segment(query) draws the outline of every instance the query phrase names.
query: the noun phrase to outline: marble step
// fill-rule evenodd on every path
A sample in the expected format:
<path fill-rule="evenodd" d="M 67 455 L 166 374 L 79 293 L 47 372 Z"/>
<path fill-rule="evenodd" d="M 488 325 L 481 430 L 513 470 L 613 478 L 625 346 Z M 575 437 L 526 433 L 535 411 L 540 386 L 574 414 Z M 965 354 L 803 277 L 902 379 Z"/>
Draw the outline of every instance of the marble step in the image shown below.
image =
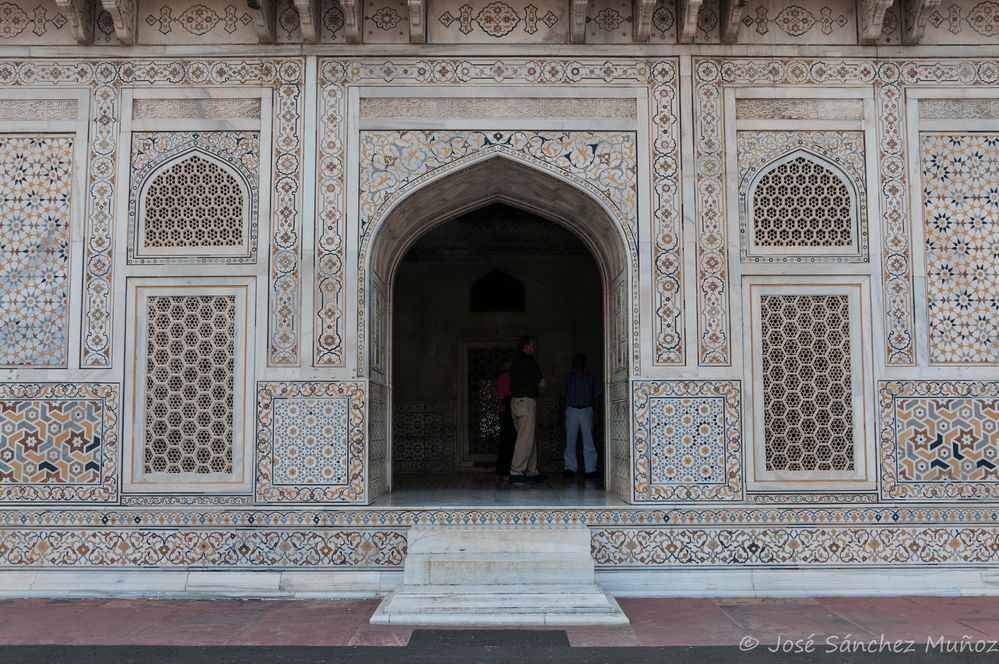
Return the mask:
<path fill-rule="evenodd" d="M 591 555 L 587 552 L 581 555 L 577 553 L 555 554 L 462 554 L 443 556 L 436 554 L 428 556 L 410 553 L 405 565 L 403 583 L 410 585 L 464 585 L 469 583 L 502 585 L 511 584 L 592 584 L 595 578 Z"/>
<path fill-rule="evenodd" d="M 496 586 L 468 586 L 457 589 L 453 586 L 400 586 L 387 596 L 371 618 L 373 624 L 448 625 L 626 625 L 628 620 L 613 598 L 593 584 L 571 586 L 530 584 L 521 586 L 511 585 L 498 590 Z"/>
<path fill-rule="evenodd" d="M 589 531 L 584 527 L 542 529 L 513 527 L 464 529 L 454 528 L 427 528 L 413 527 L 407 535 L 408 551 L 404 569 L 404 585 L 496 585 L 519 584 L 588 584 L 594 581 L 594 567 L 590 552 Z"/>

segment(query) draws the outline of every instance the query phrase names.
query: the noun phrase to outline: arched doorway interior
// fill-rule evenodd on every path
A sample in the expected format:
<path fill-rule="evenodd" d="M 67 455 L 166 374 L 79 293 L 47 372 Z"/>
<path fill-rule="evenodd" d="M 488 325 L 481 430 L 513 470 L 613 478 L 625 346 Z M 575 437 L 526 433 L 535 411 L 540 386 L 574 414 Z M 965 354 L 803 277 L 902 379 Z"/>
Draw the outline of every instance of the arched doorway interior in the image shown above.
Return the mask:
<path fill-rule="evenodd" d="M 407 253 L 431 230 L 491 204 L 501 204 L 558 225 L 594 258 L 599 275 L 599 306 L 604 334 L 596 363 L 609 389 L 605 391 L 606 435 L 596 443 L 606 461 L 606 488 L 626 500 L 631 499 L 630 434 L 625 408 L 610 405 L 610 394 L 627 395 L 632 330 L 630 301 L 634 248 L 634 240 L 620 228 L 603 202 L 583 189 L 548 172 L 501 155 L 493 155 L 433 181 L 424 182 L 401 195 L 370 229 L 370 244 L 362 245 L 361 270 L 362 291 L 359 300 L 366 309 L 367 334 L 360 334 L 360 360 L 365 361 L 373 395 L 383 414 L 369 422 L 369 479 L 369 498 L 373 499 L 392 484 L 392 414 L 395 395 L 393 339 L 400 324 L 394 317 L 395 285 Z M 567 361 L 563 367 L 553 367 L 556 376 L 568 368 Z M 469 293 L 461 297 L 467 307 Z M 558 386 L 551 389 L 557 398 Z"/>
<path fill-rule="evenodd" d="M 391 457 L 393 488 L 426 486 L 481 487 L 488 483 L 495 460 L 500 425 L 493 388 L 497 374 L 512 360 L 516 339 L 526 331 L 539 337 L 539 363 L 552 382 L 539 397 L 538 447 L 541 469 L 556 480 L 561 472 L 563 445 L 558 409 L 560 380 L 569 368 L 573 352 L 586 353 L 591 374 L 603 381 L 602 285 L 599 268 L 585 245 L 569 231 L 536 215 L 495 202 L 428 230 L 410 247 L 393 280 L 391 353 L 392 417 Z M 597 440 L 601 440 L 602 399 L 597 408 Z"/>

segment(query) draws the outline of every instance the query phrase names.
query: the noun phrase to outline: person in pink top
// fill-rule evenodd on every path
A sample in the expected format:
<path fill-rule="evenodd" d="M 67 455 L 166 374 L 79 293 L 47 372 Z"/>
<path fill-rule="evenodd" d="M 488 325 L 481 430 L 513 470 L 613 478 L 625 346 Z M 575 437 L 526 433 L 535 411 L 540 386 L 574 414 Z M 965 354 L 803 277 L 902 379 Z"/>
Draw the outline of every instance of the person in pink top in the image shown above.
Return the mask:
<path fill-rule="evenodd" d="M 510 480 L 510 471 L 516 435 L 510 404 L 512 395 L 511 388 L 511 374 L 508 364 L 497 378 L 494 389 L 497 400 L 497 411 L 500 423 L 500 435 L 495 473 L 497 480 Z"/>

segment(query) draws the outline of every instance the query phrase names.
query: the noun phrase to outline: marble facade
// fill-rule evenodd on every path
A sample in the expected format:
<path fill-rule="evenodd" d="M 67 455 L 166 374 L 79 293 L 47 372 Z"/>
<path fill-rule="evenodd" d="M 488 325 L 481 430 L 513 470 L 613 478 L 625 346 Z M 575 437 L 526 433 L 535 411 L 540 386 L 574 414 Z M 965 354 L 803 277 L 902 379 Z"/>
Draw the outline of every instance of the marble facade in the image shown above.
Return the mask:
<path fill-rule="evenodd" d="M 834 570 L 859 592 L 866 572 L 982 574 L 999 562 L 999 260 L 999 3 L 973 0 L 942 4 L 767 0 L 746 3 L 546 0 L 238 2 L 0 1 L 0 373 L 0 580 L 63 571 L 124 574 L 123 592 L 155 588 L 155 571 L 356 573 L 357 583 L 330 576 L 316 588 L 384 591 L 368 573 L 401 571 L 411 525 L 585 524 L 598 574 L 692 575 L 710 588 L 728 573 L 773 572 L 754 592 L 782 592 L 813 570 Z M 394 425 L 409 450 L 422 431 L 455 419 L 453 404 L 412 395 L 400 409 L 393 402 L 393 285 L 404 248 L 436 222 L 488 202 L 504 202 L 559 223 L 579 237 L 596 259 L 603 288 L 607 488 L 622 504 L 612 507 L 393 509 L 371 504 L 391 490 Z M 199 299 L 207 363 L 192 373 L 162 313 Z M 227 212 L 225 228 L 198 228 L 190 187 Z M 163 445 L 173 421 L 206 431 L 197 445 Z M 784 444 L 774 432 L 815 423 L 823 441 Z M 989 592 L 985 577 L 953 576 L 963 592 Z M 800 327 L 809 328 L 809 352 L 788 352 Z M 829 409 L 809 407 L 833 386 Z M 194 398 L 225 406 L 184 408 Z"/>

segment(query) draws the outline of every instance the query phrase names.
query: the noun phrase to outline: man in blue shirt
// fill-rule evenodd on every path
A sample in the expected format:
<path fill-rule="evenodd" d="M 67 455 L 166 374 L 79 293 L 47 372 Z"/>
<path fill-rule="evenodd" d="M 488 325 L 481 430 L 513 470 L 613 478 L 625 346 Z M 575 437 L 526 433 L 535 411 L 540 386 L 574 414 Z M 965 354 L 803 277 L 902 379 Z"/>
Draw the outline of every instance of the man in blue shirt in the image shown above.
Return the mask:
<path fill-rule="evenodd" d="M 566 376 L 561 385 L 559 411 L 564 419 L 566 435 L 566 444 L 564 456 L 564 479 L 573 479 L 577 470 L 576 438 L 578 433 L 582 431 L 585 473 L 587 479 L 599 479 L 600 475 L 596 472 L 597 460 L 597 452 L 593 438 L 593 411 L 602 393 L 602 387 L 586 368 L 586 356 L 582 353 L 576 353 L 573 357 L 573 371 Z"/>

